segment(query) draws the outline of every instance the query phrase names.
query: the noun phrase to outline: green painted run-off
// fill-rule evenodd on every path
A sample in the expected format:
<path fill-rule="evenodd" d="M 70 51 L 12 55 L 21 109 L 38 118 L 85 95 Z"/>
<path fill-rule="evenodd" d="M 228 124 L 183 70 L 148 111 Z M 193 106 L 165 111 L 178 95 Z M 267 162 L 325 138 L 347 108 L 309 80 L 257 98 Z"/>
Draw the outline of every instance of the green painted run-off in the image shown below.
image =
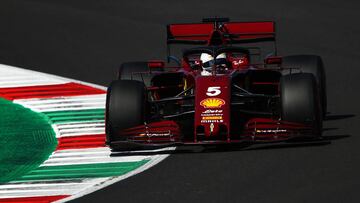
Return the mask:
<path fill-rule="evenodd" d="M 104 121 L 104 109 L 87 109 L 85 110 L 62 111 L 48 112 L 43 112 L 44 114 L 48 116 L 51 121 L 56 124 L 74 122 L 81 122 L 100 121 Z"/>
<path fill-rule="evenodd" d="M 44 116 L 22 106 L 0 98 L 0 183 L 8 182 L 28 173 L 28 172 L 37 168 L 45 161 L 56 148 L 57 142 L 55 134 L 48 119 Z"/>
<path fill-rule="evenodd" d="M 134 162 L 115 162 L 90 164 L 62 165 L 60 159 L 58 165 L 52 166 L 40 166 L 50 155 L 55 150 L 57 143 L 55 133 L 52 128 L 51 124 L 58 124 L 78 122 L 104 121 L 104 109 L 93 109 L 36 113 L 22 106 L 0 98 L 0 179 L 0 183 L 11 181 L 18 182 L 70 179 L 97 178 L 123 175 L 136 169 L 146 164 L 149 160 L 145 160 Z"/>
<path fill-rule="evenodd" d="M 85 164 L 71 165 L 49 166 L 43 166 L 31 172 L 17 180 L 18 181 L 24 181 L 47 180 L 62 179 L 85 178 L 94 178 L 114 176 L 119 176 L 127 173 L 143 165 L 149 161 L 147 160 L 143 160 L 136 162 L 121 162 L 107 163 Z"/>

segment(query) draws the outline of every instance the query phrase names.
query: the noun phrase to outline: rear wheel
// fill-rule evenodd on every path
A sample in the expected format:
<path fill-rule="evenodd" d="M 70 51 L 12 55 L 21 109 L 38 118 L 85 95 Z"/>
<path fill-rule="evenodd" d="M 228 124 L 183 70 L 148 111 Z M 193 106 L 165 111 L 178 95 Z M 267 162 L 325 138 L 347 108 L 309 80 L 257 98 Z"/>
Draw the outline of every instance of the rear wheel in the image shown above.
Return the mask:
<path fill-rule="evenodd" d="M 309 73 L 313 74 L 316 80 L 317 87 L 319 92 L 321 105 L 323 116 L 325 116 L 327 112 L 327 103 L 326 82 L 326 77 L 323 62 L 320 56 L 312 55 L 294 55 L 292 56 L 287 56 L 283 57 L 282 63 L 283 67 L 290 67 L 299 68 L 302 73 Z"/>
<path fill-rule="evenodd" d="M 128 62 L 122 64 L 119 69 L 118 75 L 118 79 L 121 80 L 134 80 L 142 82 L 147 86 L 151 86 L 151 81 L 155 74 L 151 73 L 151 72 L 147 62 Z M 163 68 L 152 68 L 151 70 L 154 71 L 163 71 Z"/>
<path fill-rule="evenodd" d="M 108 88 L 107 92 L 106 107 L 106 125 L 107 143 L 110 143 L 114 141 L 123 141 L 127 138 L 122 136 L 118 134 L 122 130 L 144 124 L 145 120 L 146 122 L 148 108 L 147 97 L 145 86 L 142 82 L 130 80 L 118 80 L 112 82 Z"/>
<path fill-rule="evenodd" d="M 281 112 L 282 120 L 287 121 L 300 123 L 312 126 L 314 135 L 319 136 L 321 135 L 322 125 L 322 117 L 321 106 L 318 94 L 318 90 L 315 78 L 312 74 L 308 73 L 297 73 L 283 76 L 280 81 Z"/>

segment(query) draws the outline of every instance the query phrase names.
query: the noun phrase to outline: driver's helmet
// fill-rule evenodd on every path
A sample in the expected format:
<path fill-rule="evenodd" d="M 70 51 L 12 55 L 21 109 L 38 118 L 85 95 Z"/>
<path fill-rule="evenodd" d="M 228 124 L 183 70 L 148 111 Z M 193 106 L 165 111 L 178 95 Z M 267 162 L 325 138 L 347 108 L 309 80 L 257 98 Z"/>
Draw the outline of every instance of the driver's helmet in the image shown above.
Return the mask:
<path fill-rule="evenodd" d="M 201 75 L 203 76 L 207 76 L 211 75 L 212 69 L 212 67 L 214 64 L 218 67 L 226 68 L 227 61 L 226 60 L 226 54 L 224 53 L 218 54 L 215 60 L 213 56 L 207 53 L 203 53 L 200 55 L 200 59 L 202 64 L 202 68 Z"/>
<path fill-rule="evenodd" d="M 200 55 L 200 59 L 202 64 L 202 68 L 201 75 L 203 76 L 207 76 L 211 75 L 212 67 L 214 63 L 214 57 L 211 55 L 207 53 L 203 53 Z"/>

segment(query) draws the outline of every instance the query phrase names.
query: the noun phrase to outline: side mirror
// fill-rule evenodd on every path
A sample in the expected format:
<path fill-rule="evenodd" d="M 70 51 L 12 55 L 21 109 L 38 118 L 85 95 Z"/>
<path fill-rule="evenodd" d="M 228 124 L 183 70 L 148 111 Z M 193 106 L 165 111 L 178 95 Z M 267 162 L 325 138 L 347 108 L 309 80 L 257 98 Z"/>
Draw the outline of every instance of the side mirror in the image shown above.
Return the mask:
<path fill-rule="evenodd" d="M 151 60 L 153 61 L 148 61 L 148 66 L 150 69 L 157 68 L 163 68 L 165 67 L 165 63 L 164 61 L 156 60 Z"/>
<path fill-rule="evenodd" d="M 282 62 L 282 57 L 276 56 L 272 56 L 265 59 L 265 64 L 281 64 Z"/>

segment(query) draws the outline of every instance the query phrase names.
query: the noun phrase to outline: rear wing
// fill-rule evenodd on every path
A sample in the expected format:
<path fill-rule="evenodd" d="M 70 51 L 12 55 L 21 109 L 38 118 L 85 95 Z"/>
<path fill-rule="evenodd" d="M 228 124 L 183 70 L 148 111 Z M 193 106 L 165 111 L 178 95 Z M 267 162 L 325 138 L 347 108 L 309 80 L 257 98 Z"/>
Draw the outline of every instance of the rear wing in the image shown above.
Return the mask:
<path fill-rule="evenodd" d="M 209 44 L 214 32 L 217 32 L 221 34 L 221 36 L 225 43 L 232 44 L 246 43 L 266 41 L 275 41 L 276 32 L 275 29 L 275 22 L 270 21 L 258 22 L 218 22 L 215 21 L 211 22 L 198 23 L 186 24 L 171 24 L 167 26 L 167 44 Z"/>

